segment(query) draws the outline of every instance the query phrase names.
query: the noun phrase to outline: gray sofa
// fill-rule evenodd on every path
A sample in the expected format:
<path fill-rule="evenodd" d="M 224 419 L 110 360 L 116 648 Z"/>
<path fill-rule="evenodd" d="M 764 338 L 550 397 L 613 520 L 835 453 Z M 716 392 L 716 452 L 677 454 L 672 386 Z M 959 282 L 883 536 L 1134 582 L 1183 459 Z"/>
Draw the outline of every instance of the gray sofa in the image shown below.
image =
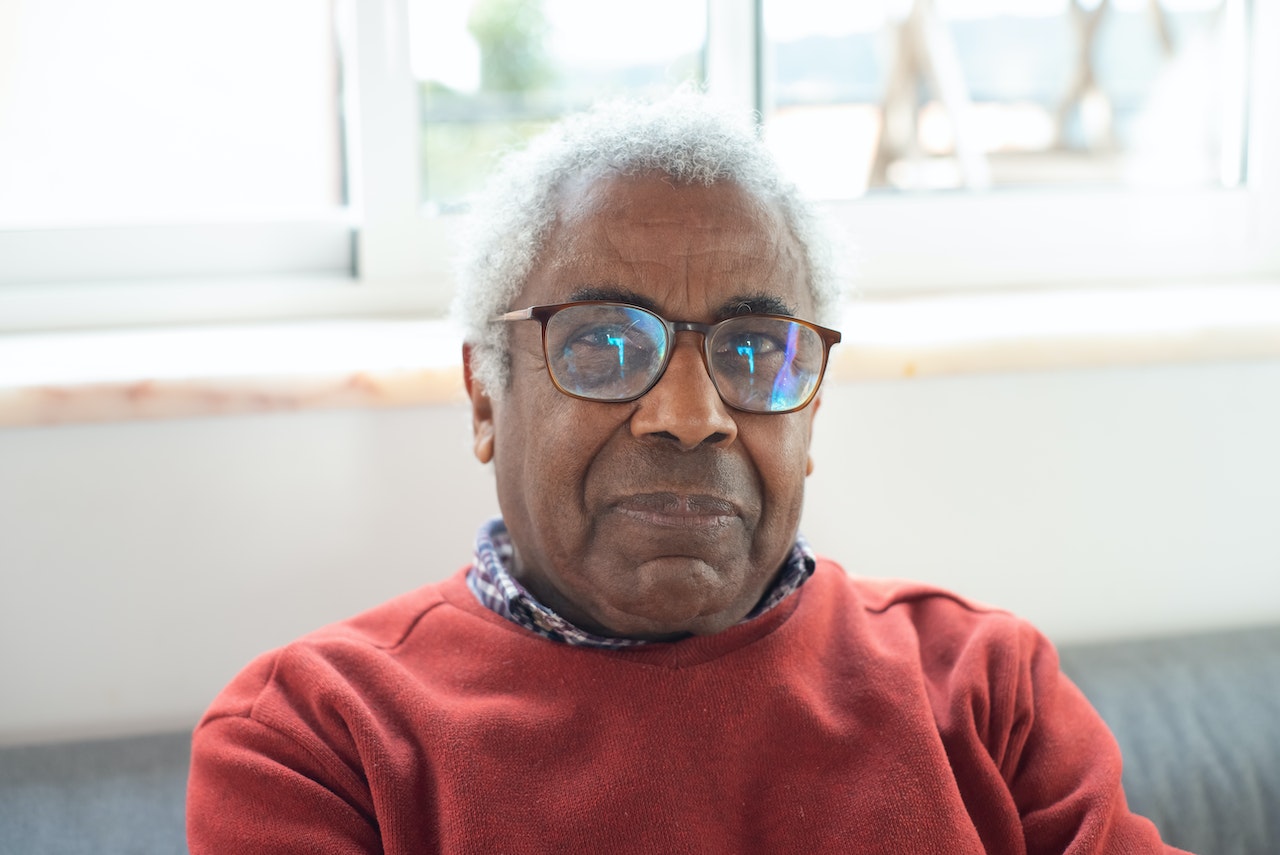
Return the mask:
<path fill-rule="evenodd" d="M 1125 785 L 1133 808 L 1154 820 L 1168 842 L 1204 855 L 1277 855 L 1280 851 L 1280 626 L 1155 640 L 1063 647 L 1063 669 L 1079 684 L 1111 726 L 1126 756 Z M 122 740 L 0 749 L 0 855 L 139 855 L 184 853 L 183 806 L 189 744 L 188 733 L 169 733 Z"/>
<path fill-rule="evenodd" d="M 1246 630 L 1145 641 L 1065 647 L 1060 651 L 1063 669 L 1085 692 L 1116 735 L 1125 758 L 1124 781 L 1131 808 L 1155 821 L 1166 841 L 1201 855 L 1280 855 L 1280 625 Z"/>

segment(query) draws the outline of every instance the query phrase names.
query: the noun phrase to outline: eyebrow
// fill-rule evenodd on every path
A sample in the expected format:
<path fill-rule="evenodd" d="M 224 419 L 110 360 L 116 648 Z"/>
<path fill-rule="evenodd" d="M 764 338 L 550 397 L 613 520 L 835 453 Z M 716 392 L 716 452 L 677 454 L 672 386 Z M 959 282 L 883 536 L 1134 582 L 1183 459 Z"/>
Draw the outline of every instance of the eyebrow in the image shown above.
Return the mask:
<path fill-rule="evenodd" d="M 569 296 L 571 301 L 597 300 L 627 303 L 638 306 L 660 314 L 659 308 L 654 301 L 635 292 L 620 287 L 610 286 L 586 286 L 573 290 Z"/>
<path fill-rule="evenodd" d="M 794 309 L 781 298 L 765 294 L 735 296 L 721 306 L 719 317 L 726 317 L 738 314 L 769 314 L 789 316 L 794 317 Z"/>
<path fill-rule="evenodd" d="M 718 320 L 742 314 L 770 314 L 794 317 L 794 309 L 779 297 L 757 293 L 736 295 L 722 303 L 715 314 Z M 661 315 L 662 311 L 652 299 L 627 289 L 615 286 L 585 286 L 570 292 L 570 301 L 597 300 L 627 303 L 642 307 Z"/>

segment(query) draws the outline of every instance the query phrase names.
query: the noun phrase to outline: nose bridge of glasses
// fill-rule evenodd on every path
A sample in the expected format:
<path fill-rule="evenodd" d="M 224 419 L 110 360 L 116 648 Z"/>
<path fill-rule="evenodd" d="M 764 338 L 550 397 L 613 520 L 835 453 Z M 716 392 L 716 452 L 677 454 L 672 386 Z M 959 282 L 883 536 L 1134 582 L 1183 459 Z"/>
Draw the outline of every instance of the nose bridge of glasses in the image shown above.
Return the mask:
<path fill-rule="evenodd" d="M 644 434 L 658 433 L 675 437 L 683 448 L 694 448 L 714 436 L 717 442 L 730 439 L 737 434 L 729 403 L 721 396 L 719 385 L 712 376 L 704 343 L 712 330 L 708 325 L 688 322 L 668 322 L 667 329 L 671 340 L 665 364 L 644 394 L 631 424 L 633 429 Z"/>
<path fill-rule="evenodd" d="M 718 386 L 711 376 L 711 367 L 708 359 L 706 343 L 711 333 L 711 326 L 695 322 L 683 321 L 664 321 L 669 337 L 666 358 L 660 372 L 652 380 L 651 390 L 672 375 L 672 367 L 676 367 L 676 374 L 687 375 L 677 382 L 683 388 L 687 378 L 688 367 L 679 367 L 678 363 L 682 363 L 690 357 L 680 357 L 681 352 L 687 352 L 688 347 L 694 348 L 698 368 L 702 376 L 701 380 L 694 379 L 695 385 L 708 384 L 714 395 L 719 398 Z M 681 347 L 681 338 L 686 339 L 686 347 Z M 695 336 L 699 337 L 699 341 L 690 341 Z"/>
<path fill-rule="evenodd" d="M 671 321 L 668 326 L 671 331 L 671 340 L 669 361 L 674 358 L 681 338 L 680 333 L 691 333 L 698 337 L 697 343 L 689 342 L 696 349 L 705 368 L 709 374 L 711 368 L 707 351 L 707 344 L 710 340 L 713 329 L 712 325 L 703 324 L 689 321 Z"/>
<path fill-rule="evenodd" d="M 714 325 L 705 324 L 689 321 L 670 321 L 670 326 L 672 333 L 672 341 L 673 347 L 680 337 L 679 333 L 691 333 L 698 336 L 700 340 L 696 347 L 703 352 L 704 362 L 706 358 L 706 346 L 714 331 Z"/>

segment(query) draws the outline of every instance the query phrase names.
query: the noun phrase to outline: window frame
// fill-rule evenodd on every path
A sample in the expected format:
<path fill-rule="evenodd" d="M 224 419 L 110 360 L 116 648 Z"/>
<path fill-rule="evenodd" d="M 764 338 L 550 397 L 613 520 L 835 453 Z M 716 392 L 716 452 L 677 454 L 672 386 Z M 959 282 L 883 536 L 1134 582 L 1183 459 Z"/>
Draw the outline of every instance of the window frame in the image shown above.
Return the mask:
<path fill-rule="evenodd" d="M 418 97 L 410 67 L 406 0 L 377 3 L 334 0 L 341 70 L 348 209 L 334 217 L 0 232 L 0 331 L 152 324 L 443 314 L 453 292 L 451 248 L 457 242 L 460 216 L 426 213 L 418 197 Z M 913 196 L 878 195 L 821 205 L 852 246 L 853 289 L 862 296 L 885 296 L 984 289 L 1090 286 L 1273 278 L 1280 274 L 1280 53 L 1265 49 L 1280 42 L 1280 0 L 1253 0 L 1251 11 L 1246 181 L 1240 188 L 1167 191 L 1061 189 Z M 707 88 L 714 96 L 744 108 L 759 109 L 764 102 L 759 0 L 708 0 Z"/>
<path fill-rule="evenodd" d="M 1246 144 L 1247 179 L 1240 187 L 1156 190 L 1051 188 L 921 196 L 874 194 L 855 200 L 820 203 L 836 230 L 849 242 L 854 292 L 868 297 L 988 289 L 1122 285 L 1269 277 L 1280 275 L 1280 55 L 1266 47 L 1280 42 L 1280 0 L 1253 0 L 1251 13 Z M 763 92 L 761 6 L 759 0 L 708 0 L 708 89 L 712 95 L 740 107 L 759 110 L 768 95 Z M 447 216 L 420 220 L 416 229 L 422 249 L 417 268 L 437 281 L 446 281 L 449 273 L 441 257 L 428 257 L 425 249 L 446 246 Z"/>
<path fill-rule="evenodd" d="M 822 205 L 852 247 L 857 292 L 874 297 L 973 290 L 1052 287 L 1061 288 L 1274 278 L 1280 274 L 1280 60 L 1267 48 L 1280 38 L 1280 0 L 1254 0 L 1243 4 L 1249 42 L 1244 142 L 1245 181 L 1233 188 L 1133 189 L 1119 187 L 1000 189 L 977 194 L 939 193 L 927 196 L 872 194 L 857 200 L 828 202 Z"/>

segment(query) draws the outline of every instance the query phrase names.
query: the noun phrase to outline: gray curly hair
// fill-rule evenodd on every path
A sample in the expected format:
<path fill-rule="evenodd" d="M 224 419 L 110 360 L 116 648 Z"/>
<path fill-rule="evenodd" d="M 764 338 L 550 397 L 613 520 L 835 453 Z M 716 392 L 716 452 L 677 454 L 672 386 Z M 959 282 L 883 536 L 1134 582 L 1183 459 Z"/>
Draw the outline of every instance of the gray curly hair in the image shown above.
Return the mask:
<path fill-rule="evenodd" d="M 609 102 L 564 120 L 500 163 L 483 191 L 474 199 L 458 258 L 458 290 L 452 308 L 472 349 L 472 373 L 492 397 L 500 394 L 509 381 L 508 327 L 493 320 L 507 310 L 537 262 L 557 216 L 557 192 L 571 180 L 614 174 L 628 176 L 661 171 L 678 183 L 710 185 L 729 181 L 776 205 L 802 250 L 818 323 L 831 323 L 840 295 L 826 226 L 784 178 L 747 117 L 734 116 L 700 93 L 686 90 L 655 103 Z"/>

